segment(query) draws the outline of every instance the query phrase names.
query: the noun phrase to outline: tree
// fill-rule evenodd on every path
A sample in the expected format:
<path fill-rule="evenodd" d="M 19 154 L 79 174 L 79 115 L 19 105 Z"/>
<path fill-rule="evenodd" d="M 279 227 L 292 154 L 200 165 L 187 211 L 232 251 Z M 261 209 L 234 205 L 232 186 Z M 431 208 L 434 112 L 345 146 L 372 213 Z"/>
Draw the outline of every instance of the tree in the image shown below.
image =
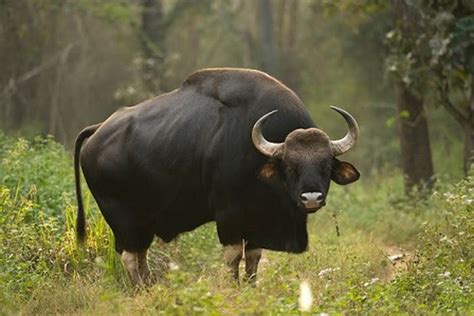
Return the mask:
<path fill-rule="evenodd" d="M 394 2 L 394 7 L 403 7 L 406 12 L 411 12 L 405 18 L 406 24 L 411 26 L 411 37 L 407 40 L 403 27 L 397 26 L 389 35 L 389 40 L 403 55 L 392 54 L 392 62 L 389 67 L 394 73 L 398 73 L 409 82 L 416 80 L 423 82 L 425 95 L 434 95 L 433 103 L 442 105 L 461 127 L 464 133 L 464 152 L 463 159 L 464 170 L 466 174 L 470 168 L 474 155 L 474 3 L 463 0 L 431 1 L 426 0 L 414 1 L 399 0 Z"/>
<path fill-rule="evenodd" d="M 165 36 L 166 32 L 163 15 L 163 8 L 161 0 L 141 0 L 142 10 L 142 28 L 141 41 L 144 61 L 143 62 L 143 79 L 145 87 L 148 91 L 156 93 L 162 91 L 161 86 L 163 81 L 162 78 L 164 57 L 166 53 L 165 46 Z"/>
<path fill-rule="evenodd" d="M 277 56 L 273 33 L 273 11 L 269 0 L 259 0 L 259 9 L 260 29 L 261 53 L 262 66 L 263 70 L 273 75 L 278 75 Z"/>
<path fill-rule="evenodd" d="M 419 9 L 424 11 L 425 28 L 419 30 L 419 38 L 423 36 L 428 41 L 421 41 L 429 50 L 429 67 L 437 79 L 435 88 L 438 92 L 437 100 L 457 122 L 463 130 L 464 134 L 464 171 L 466 175 L 470 169 L 474 158 L 474 3 L 466 1 L 448 1 L 442 4 L 425 1 Z"/>
<path fill-rule="evenodd" d="M 291 88 L 297 93 L 301 93 L 301 68 L 302 64 L 300 55 L 298 55 L 298 50 L 301 49 L 301 44 L 297 43 L 299 32 L 300 20 L 302 15 L 299 11 L 301 3 L 298 1 L 294 1 L 282 0 L 279 7 L 278 14 L 278 22 L 276 26 L 278 33 L 277 45 L 279 54 L 279 71 L 281 79 Z"/>
<path fill-rule="evenodd" d="M 426 90 L 426 71 L 424 67 L 423 54 L 412 48 L 416 46 L 418 25 L 420 19 L 418 13 L 414 10 L 403 0 L 392 0 L 392 6 L 394 29 L 387 36 L 390 52 L 387 58 L 388 69 L 392 76 L 396 88 L 400 135 L 400 145 L 402 169 L 405 176 L 405 189 L 408 194 L 415 187 L 421 188 L 425 186 L 431 187 L 434 177 L 434 171 L 432 159 L 428 125 L 424 107 L 424 101 Z"/>

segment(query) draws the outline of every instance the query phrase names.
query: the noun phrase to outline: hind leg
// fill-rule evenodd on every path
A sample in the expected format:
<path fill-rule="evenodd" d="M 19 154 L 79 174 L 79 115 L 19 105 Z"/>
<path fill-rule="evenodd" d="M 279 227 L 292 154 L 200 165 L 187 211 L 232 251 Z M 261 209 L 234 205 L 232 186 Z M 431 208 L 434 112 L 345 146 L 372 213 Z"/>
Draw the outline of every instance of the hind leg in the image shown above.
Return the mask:
<path fill-rule="evenodd" d="M 153 234 L 148 232 L 145 230 L 133 229 L 129 228 L 125 230 L 121 230 L 113 229 L 116 243 L 116 249 L 119 254 L 121 254 L 121 259 L 124 266 L 127 271 L 131 281 L 134 286 L 141 286 L 150 282 L 150 272 L 147 260 L 147 251 L 153 240 Z"/>
<path fill-rule="evenodd" d="M 121 255 L 121 259 L 123 264 L 127 271 L 133 285 L 143 285 L 143 280 L 141 277 L 139 267 L 139 257 L 137 252 L 131 252 L 124 250 Z"/>
<path fill-rule="evenodd" d="M 131 211 L 133 208 L 125 206 L 127 205 L 116 200 L 108 200 L 96 198 L 97 201 L 106 221 L 112 230 L 115 238 L 115 246 L 117 253 L 121 255 L 121 259 L 124 266 L 128 273 L 133 285 L 142 285 L 149 280 L 150 273 L 147 262 L 147 251 L 153 240 L 154 234 L 150 224 L 151 220 L 143 217 Z"/>
<path fill-rule="evenodd" d="M 255 283 L 256 281 L 257 271 L 259 262 L 261 258 L 262 253 L 262 249 L 256 247 L 249 243 L 246 243 L 245 248 L 245 264 L 246 276 L 247 280 L 251 283 Z"/>
<path fill-rule="evenodd" d="M 224 258 L 226 263 L 230 269 L 230 273 L 231 272 L 234 279 L 239 280 L 239 265 L 241 260 L 243 256 L 243 246 L 242 241 L 241 243 L 230 245 L 224 246 Z"/>
<path fill-rule="evenodd" d="M 138 251 L 136 252 L 128 251 L 124 250 L 121 255 L 122 262 L 128 273 L 132 283 L 135 286 L 141 286 L 149 282 L 150 278 L 150 272 L 147 261 L 147 250 Z"/>
<path fill-rule="evenodd" d="M 116 249 L 119 254 L 121 254 L 121 259 L 124 266 L 127 271 L 131 281 L 134 286 L 142 286 L 150 281 L 150 272 L 147 260 L 147 251 L 153 239 L 153 234 L 147 233 L 144 231 L 140 231 L 136 229 L 130 229 L 123 231 L 118 231 L 117 229 L 113 229 L 116 243 Z"/>
<path fill-rule="evenodd" d="M 146 283 L 150 282 L 151 274 L 148 264 L 147 255 L 147 249 L 144 250 L 138 253 L 138 264 L 139 272 L 141 279 Z"/>

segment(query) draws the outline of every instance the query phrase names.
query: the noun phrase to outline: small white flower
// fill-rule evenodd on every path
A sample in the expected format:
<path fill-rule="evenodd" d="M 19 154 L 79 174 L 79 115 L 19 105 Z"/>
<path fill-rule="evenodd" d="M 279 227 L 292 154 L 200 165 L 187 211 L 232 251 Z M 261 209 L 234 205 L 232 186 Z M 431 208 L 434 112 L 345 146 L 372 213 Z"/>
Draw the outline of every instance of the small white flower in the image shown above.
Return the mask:
<path fill-rule="evenodd" d="M 446 271 L 443 273 L 438 275 L 443 277 L 447 277 L 451 276 L 451 272 L 450 271 Z"/>
<path fill-rule="evenodd" d="M 389 39 L 393 38 L 396 34 L 396 31 L 392 30 L 386 34 L 386 38 Z"/>
<path fill-rule="evenodd" d="M 331 272 L 338 271 L 341 269 L 338 267 L 334 268 L 330 268 L 322 269 L 318 274 L 319 277 L 322 277 L 327 274 Z"/>
<path fill-rule="evenodd" d="M 447 201 L 449 201 L 455 198 L 455 195 L 454 194 L 450 192 L 447 192 L 443 194 Z"/>
<path fill-rule="evenodd" d="M 173 262 L 169 262 L 168 266 L 171 271 L 174 271 L 179 270 L 179 266 L 175 263 Z"/>
<path fill-rule="evenodd" d="M 369 282 L 365 282 L 364 284 L 364 287 L 366 287 L 375 283 L 379 281 L 379 278 L 375 277 L 376 278 L 372 278 Z"/>

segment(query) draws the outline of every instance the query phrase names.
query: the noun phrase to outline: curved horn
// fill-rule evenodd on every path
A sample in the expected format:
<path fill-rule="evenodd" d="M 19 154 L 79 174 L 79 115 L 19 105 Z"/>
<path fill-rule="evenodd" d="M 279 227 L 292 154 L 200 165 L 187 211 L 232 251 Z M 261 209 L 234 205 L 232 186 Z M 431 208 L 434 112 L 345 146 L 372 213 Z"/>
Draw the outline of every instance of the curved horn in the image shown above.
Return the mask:
<path fill-rule="evenodd" d="M 265 139 L 262 133 L 262 129 L 263 125 L 268 118 L 270 116 L 279 110 L 274 110 L 264 115 L 259 119 L 257 121 L 254 125 L 252 131 L 252 139 L 253 143 L 257 150 L 261 152 L 264 156 L 271 157 L 282 145 L 282 143 L 276 143 L 270 142 Z"/>
<path fill-rule="evenodd" d="M 336 140 L 331 140 L 331 148 L 332 146 L 334 156 L 339 156 L 351 149 L 354 145 L 358 138 L 359 134 L 359 127 L 357 122 L 353 116 L 344 110 L 334 106 L 329 106 L 335 111 L 342 115 L 348 125 L 349 129 L 347 133 L 342 139 Z"/>

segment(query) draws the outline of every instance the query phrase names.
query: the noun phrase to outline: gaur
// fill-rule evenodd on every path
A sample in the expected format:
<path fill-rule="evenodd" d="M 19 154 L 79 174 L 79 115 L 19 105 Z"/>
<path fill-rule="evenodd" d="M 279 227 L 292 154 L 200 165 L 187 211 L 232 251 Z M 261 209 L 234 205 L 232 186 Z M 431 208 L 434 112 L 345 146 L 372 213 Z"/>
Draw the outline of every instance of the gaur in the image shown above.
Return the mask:
<path fill-rule="evenodd" d="M 116 249 L 134 284 L 142 284 L 149 278 L 150 272 L 147 263 L 147 251 L 155 235 L 166 242 L 207 222 L 215 221 L 219 240 L 224 247 L 224 257 L 235 278 L 239 278 L 239 263 L 245 254 L 246 277 L 254 281 L 262 248 L 301 254 L 308 247 L 307 216 L 324 206 L 331 180 L 343 186 L 359 179 L 359 173 L 354 166 L 335 158 L 350 149 L 358 138 L 359 128 L 355 119 L 343 109 L 331 107 L 345 119 L 349 130 L 343 139 L 331 140 L 325 132 L 317 128 L 298 96 L 281 82 L 262 72 L 248 69 L 217 68 L 200 70 L 188 76 L 179 88 L 134 106 L 121 108 L 100 124 L 85 127 L 76 138 L 74 160 L 78 207 L 77 228 L 78 240 L 85 240 L 85 220 L 80 185 L 80 166 L 90 189 L 106 221 L 113 231 Z"/>

